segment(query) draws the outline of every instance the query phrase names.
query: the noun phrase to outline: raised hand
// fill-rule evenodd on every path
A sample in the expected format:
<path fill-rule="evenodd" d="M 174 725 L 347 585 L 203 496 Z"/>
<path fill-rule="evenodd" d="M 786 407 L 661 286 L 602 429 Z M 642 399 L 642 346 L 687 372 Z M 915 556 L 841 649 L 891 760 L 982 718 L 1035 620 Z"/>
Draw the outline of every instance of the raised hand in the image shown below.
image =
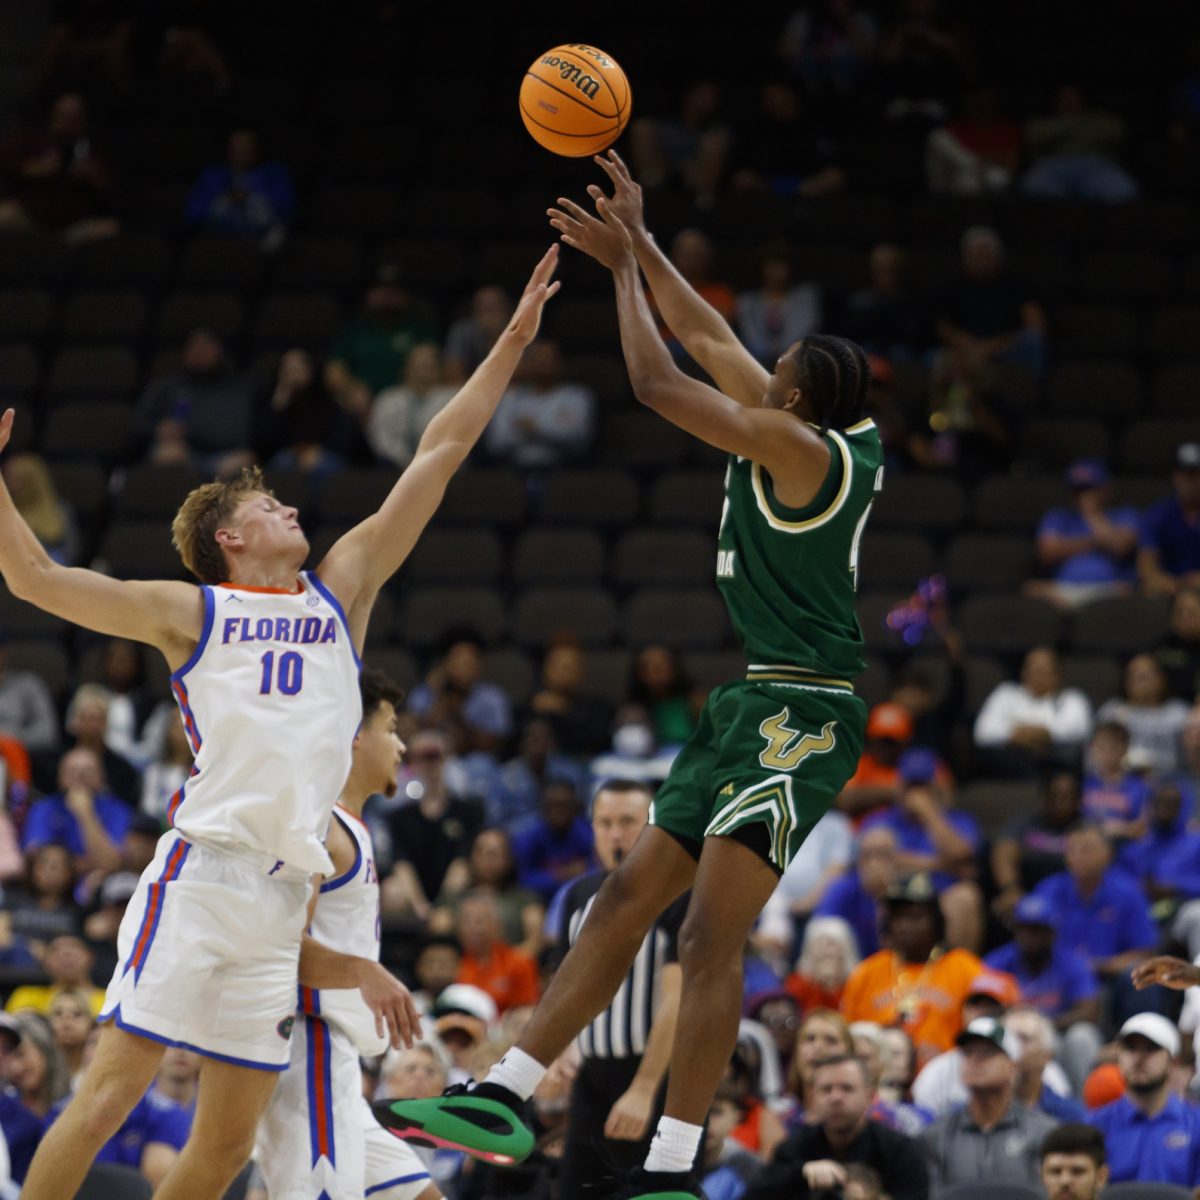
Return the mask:
<path fill-rule="evenodd" d="M 619 220 L 633 233 L 645 232 L 642 187 L 633 180 L 626 165 L 615 150 L 609 150 L 607 156 L 597 155 L 593 159 L 608 175 L 613 184 L 614 192 L 607 204 Z M 587 190 L 594 200 L 598 200 L 603 194 L 599 187 L 592 185 Z"/>
<path fill-rule="evenodd" d="M 10 439 L 15 419 L 15 410 L 10 407 L 4 411 L 3 415 L 0 419 L 0 452 L 6 447 Z"/>
<path fill-rule="evenodd" d="M 552 245 L 534 270 L 518 304 L 507 330 L 526 346 L 536 337 L 540 323 L 542 311 L 547 300 L 557 292 L 562 284 L 558 281 L 551 282 L 558 260 L 558 245 Z"/>
<path fill-rule="evenodd" d="M 565 243 L 588 254 L 610 270 L 614 270 L 624 262 L 633 260 L 632 238 L 628 229 L 613 210 L 607 198 L 601 192 L 594 201 L 601 219 L 592 216 L 572 201 L 561 197 L 557 201 L 562 209 L 547 209 L 551 225 L 559 230 Z"/>

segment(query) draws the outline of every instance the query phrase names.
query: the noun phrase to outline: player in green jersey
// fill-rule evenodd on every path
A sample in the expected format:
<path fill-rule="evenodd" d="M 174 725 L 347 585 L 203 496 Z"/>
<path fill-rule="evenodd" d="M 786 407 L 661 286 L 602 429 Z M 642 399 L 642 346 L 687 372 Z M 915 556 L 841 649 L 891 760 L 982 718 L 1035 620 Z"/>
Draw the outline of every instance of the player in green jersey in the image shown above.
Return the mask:
<path fill-rule="evenodd" d="M 640 190 L 615 152 L 597 160 L 615 185 L 612 199 L 591 187 L 600 220 L 565 199 L 549 215 L 564 240 L 613 270 L 624 355 L 637 399 L 678 426 L 730 454 L 717 554 L 717 580 L 750 663 L 746 678 L 717 687 L 654 803 L 651 825 L 603 886 L 580 933 L 521 1039 L 480 1085 L 435 1099 L 377 1104 L 376 1116 L 399 1136 L 459 1148 L 494 1162 L 513 1162 L 532 1146 L 523 1105 L 555 1058 L 615 994 L 655 917 L 688 888 L 693 888 L 679 946 L 684 979 L 665 1109 L 644 1167 L 615 1196 L 659 1200 L 698 1196 L 693 1167 L 707 1110 L 735 1044 L 742 1000 L 742 952 L 752 926 L 795 852 L 854 771 L 862 749 L 866 712 L 850 681 L 863 669 L 861 632 L 853 609 L 858 547 L 873 499 L 882 483 L 881 440 L 864 412 L 870 372 L 861 349 L 844 339 L 818 335 L 791 346 L 770 375 L 742 346 L 722 318 L 679 276 L 644 228 Z M 640 265 L 667 324 L 720 390 L 689 378 L 676 367 L 657 332 L 643 290 Z"/>

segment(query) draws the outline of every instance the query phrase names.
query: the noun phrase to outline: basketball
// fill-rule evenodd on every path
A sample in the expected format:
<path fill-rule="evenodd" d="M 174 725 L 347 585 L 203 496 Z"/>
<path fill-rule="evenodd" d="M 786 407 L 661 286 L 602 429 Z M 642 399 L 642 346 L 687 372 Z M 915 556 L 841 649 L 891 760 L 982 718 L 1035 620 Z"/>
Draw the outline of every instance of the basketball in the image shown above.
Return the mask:
<path fill-rule="evenodd" d="M 583 157 L 599 153 L 612 144 L 624 129 L 631 113 L 631 93 L 625 74 L 615 60 L 595 47 L 583 44 L 559 45 L 536 58 L 526 72 L 521 86 L 519 100 L 521 116 L 527 130 L 541 146 L 560 156 Z"/>

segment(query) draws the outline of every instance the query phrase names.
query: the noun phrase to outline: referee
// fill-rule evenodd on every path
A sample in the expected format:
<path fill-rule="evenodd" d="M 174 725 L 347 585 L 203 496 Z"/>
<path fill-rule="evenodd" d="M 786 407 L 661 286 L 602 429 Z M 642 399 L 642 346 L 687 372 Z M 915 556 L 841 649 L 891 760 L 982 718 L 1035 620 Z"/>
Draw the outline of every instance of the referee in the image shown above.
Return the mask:
<path fill-rule="evenodd" d="M 677 938 L 689 898 L 686 893 L 666 909 L 647 934 L 633 964 L 610 1005 L 576 1039 L 582 1060 L 572 1088 L 567 1136 L 560 1168 L 560 1200 L 581 1200 L 604 1193 L 598 1186 L 606 1177 L 640 1165 L 648 1150 L 654 1123 L 662 1108 L 662 1084 L 671 1056 L 682 978 L 677 952 Z M 653 793 L 645 783 L 612 779 L 601 786 L 592 802 L 592 823 L 601 869 L 580 878 L 569 887 L 563 904 L 558 943 L 563 954 L 573 944 L 609 871 L 630 851 L 647 822 Z"/>

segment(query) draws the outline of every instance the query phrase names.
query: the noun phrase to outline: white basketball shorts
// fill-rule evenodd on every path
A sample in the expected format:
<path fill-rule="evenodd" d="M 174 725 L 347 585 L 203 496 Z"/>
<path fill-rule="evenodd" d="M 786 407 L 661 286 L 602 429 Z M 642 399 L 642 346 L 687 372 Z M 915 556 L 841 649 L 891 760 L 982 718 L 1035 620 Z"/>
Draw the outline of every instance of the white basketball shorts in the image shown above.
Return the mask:
<path fill-rule="evenodd" d="M 170 831 L 160 839 L 154 860 L 142 875 L 118 931 L 118 965 L 107 991 L 100 1020 L 114 1020 L 119 1028 L 170 1045 L 180 1046 L 238 1065 L 282 1072 L 288 1063 L 290 1034 L 296 1005 L 299 950 L 311 888 L 308 874 L 249 853 L 245 856 L 192 843 Z"/>

